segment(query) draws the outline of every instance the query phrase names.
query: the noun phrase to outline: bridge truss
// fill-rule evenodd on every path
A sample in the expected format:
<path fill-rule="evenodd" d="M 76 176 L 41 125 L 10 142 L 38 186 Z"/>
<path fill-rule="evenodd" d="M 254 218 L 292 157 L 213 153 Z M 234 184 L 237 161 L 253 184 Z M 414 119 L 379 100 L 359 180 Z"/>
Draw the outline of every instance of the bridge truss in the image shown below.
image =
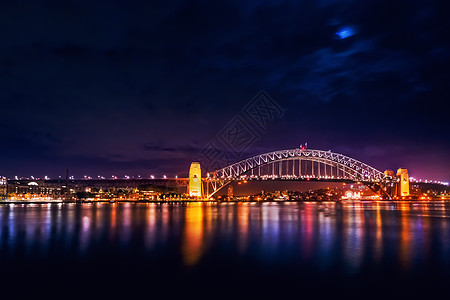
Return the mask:
<path fill-rule="evenodd" d="M 305 180 L 314 179 L 334 181 L 342 180 L 349 181 L 361 182 L 365 184 L 379 184 L 384 183 L 387 179 L 384 173 L 362 162 L 344 155 L 328 151 L 304 149 L 297 149 L 283 150 L 266 153 L 251 157 L 220 169 L 213 172 L 206 178 L 208 190 L 207 194 L 210 198 L 223 187 L 229 183 L 236 180 L 265 180 L 272 179 Z M 211 186 L 211 192 L 208 191 Z"/>

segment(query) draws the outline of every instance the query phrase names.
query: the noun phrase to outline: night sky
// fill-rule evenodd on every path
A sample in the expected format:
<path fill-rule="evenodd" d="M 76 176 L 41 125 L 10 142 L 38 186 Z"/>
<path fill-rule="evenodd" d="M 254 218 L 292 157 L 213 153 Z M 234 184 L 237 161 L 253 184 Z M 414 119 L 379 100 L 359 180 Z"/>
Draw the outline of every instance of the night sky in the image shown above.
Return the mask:
<path fill-rule="evenodd" d="M 74 176 L 142 175 L 169 176 L 186 174 L 190 164 L 207 144 L 214 140 L 262 89 L 282 108 L 283 114 L 271 120 L 239 157 L 277 150 L 295 148 L 308 141 L 308 148 L 338 152 L 365 162 L 380 170 L 407 167 L 413 177 L 450 181 L 449 101 L 450 97 L 450 18 L 448 1 L 339 0 L 289 1 L 57 1 L 7 1 L 0 3 L 0 104 L 0 176 L 63 176 L 67 167 Z"/>

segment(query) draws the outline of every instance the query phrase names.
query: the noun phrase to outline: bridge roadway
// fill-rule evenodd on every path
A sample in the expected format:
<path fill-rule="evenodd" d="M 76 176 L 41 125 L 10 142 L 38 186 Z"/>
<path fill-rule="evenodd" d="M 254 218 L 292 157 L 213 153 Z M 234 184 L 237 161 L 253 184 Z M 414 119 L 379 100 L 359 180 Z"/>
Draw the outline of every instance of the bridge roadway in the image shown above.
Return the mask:
<path fill-rule="evenodd" d="M 168 178 L 166 179 L 87 179 L 69 180 L 68 182 L 69 188 L 79 191 L 83 190 L 86 188 L 109 189 L 113 188 L 118 189 L 135 189 L 142 186 L 149 185 L 170 188 L 180 188 L 183 193 L 187 187 L 190 178 Z M 66 180 L 60 179 L 51 179 L 49 180 L 8 180 L 8 185 L 27 186 L 32 182 L 36 182 L 39 187 L 54 188 L 63 188 L 66 184 Z M 327 179 L 305 178 L 245 178 L 246 181 L 306 181 L 317 182 L 346 182 L 350 183 L 355 181 L 343 179 Z M 235 179 L 236 183 L 245 179 Z M 207 177 L 202 179 L 204 182 L 208 181 Z"/>
<path fill-rule="evenodd" d="M 136 188 L 143 185 L 151 185 L 167 187 L 175 187 L 186 186 L 190 178 L 168 178 L 166 179 L 85 179 L 69 180 L 68 184 L 70 188 L 85 188 L 89 187 L 94 188 Z M 33 182 L 37 183 L 39 187 L 60 188 L 66 185 L 66 180 L 62 179 L 38 180 L 33 180 L 8 180 L 8 185 L 13 185 L 26 186 L 30 183 Z M 235 182 L 244 180 L 249 181 L 311 181 L 334 182 L 353 182 L 355 181 L 344 179 L 328 179 L 306 178 L 245 178 L 241 179 L 236 179 Z M 202 178 L 205 182 L 208 178 Z"/>
<path fill-rule="evenodd" d="M 67 182 L 70 189 L 81 190 L 87 188 L 109 189 L 113 188 L 120 189 L 120 188 L 127 189 L 134 189 L 144 185 L 151 185 L 163 187 L 174 188 L 187 185 L 188 178 L 169 178 L 165 179 L 88 179 L 70 180 Z M 39 187 L 56 188 L 60 188 L 66 185 L 66 180 L 62 179 L 51 179 L 49 180 L 8 180 L 8 185 L 14 185 L 25 186 L 32 182 L 37 183 Z"/>

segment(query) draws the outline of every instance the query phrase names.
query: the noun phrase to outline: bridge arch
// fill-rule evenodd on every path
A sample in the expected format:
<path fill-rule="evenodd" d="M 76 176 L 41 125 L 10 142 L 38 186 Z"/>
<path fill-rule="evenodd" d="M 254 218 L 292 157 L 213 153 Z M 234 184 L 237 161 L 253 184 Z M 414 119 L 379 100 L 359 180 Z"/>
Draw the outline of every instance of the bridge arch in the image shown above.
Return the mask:
<path fill-rule="evenodd" d="M 362 162 L 347 156 L 329 151 L 306 149 L 296 149 L 282 150 L 265 153 L 248 158 L 212 172 L 213 192 L 209 196 L 213 195 L 225 185 L 234 180 L 244 179 L 248 178 L 253 179 L 269 179 L 282 178 L 298 180 L 309 178 L 332 180 L 345 180 L 358 181 L 366 183 L 382 183 L 387 179 L 384 173 Z M 288 168 L 292 168 L 292 172 L 289 175 L 289 171 L 283 174 L 282 170 L 283 162 L 287 162 Z M 272 172 L 267 172 L 267 167 L 272 165 Z M 261 175 L 260 171 L 266 167 L 265 174 Z M 278 163 L 278 170 L 274 169 Z M 288 162 L 292 162 L 290 166 Z M 254 173 L 258 170 L 257 174 Z"/>
<path fill-rule="evenodd" d="M 258 155 L 235 163 L 218 170 L 213 173 L 215 177 L 226 179 L 237 179 L 249 171 L 258 167 L 282 161 L 294 160 L 305 161 L 310 161 L 325 164 L 337 168 L 342 172 L 341 178 L 350 180 L 363 181 L 380 182 L 385 179 L 385 174 L 382 172 L 362 162 L 344 155 L 330 151 L 303 149 L 291 149 L 289 150 L 281 150 Z M 320 178 L 319 173 L 311 177 Z"/>

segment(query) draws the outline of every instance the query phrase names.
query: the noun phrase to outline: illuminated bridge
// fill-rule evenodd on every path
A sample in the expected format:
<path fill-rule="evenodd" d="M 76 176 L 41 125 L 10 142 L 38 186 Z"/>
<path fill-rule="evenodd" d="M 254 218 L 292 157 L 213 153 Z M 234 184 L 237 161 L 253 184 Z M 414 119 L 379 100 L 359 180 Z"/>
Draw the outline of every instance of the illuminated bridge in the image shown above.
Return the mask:
<path fill-rule="evenodd" d="M 396 173 L 388 170 L 384 173 L 367 164 L 347 156 L 329 151 L 296 148 L 295 149 L 275 151 L 254 156 L 237 162 L 220 169 L 207 173 L 202 172 L 198 162 L 192 163 L 191 167 L 188 178 L 176 177 L 151 178 L 132 178 L 118 179 L 114 175 L 112 179 L 92 179 L 86 175 L 83 179 L 69 179 L 67 172 L 65 179 L 9 179 L 4 178 L 0 188 L 0 197 L 4 197 L 9 193 L 21 194 L 66 195 L 68 191 L 77 192 L 84 192 L 90 189 L 108 191 L 125 190 L 130 191 L 153 188 L 164 193 L 180 192 L 186 188 L 190 198 L 210 198 L 232 181 L 259 180 L 314 181 L 339 182 L 357 182 L 365 185 L 384 199 L 390 199 L 410 196 L 409 178 L 407 170 L 400 168 Z M 416 181 L 412 181 L 417 189 L 419 184 L 428 184 Z M 443 184 L 447 187 L 448 183 L 435 182 L 436 185 Z M 424 189 L 431 189 L 430 182 Z M 192 168 L 194 164 L 198 168 Z"/>
<path fill-rule="evenodd" d="M 349 181 L 360 182 L 373 189 L 378 190 L 393 178 L 387 176 L 382 172 L 362 162 L 344 155 L 329 151 L 315 150 L 296 148 L 298 149 L 283 150 L 271 152 L 248 158 L 207 174 L 207 196 L 211 197 L 223 187 L 229 183 L 236 180 L 265 180 L 269 179 L 304 180 Z"/>

